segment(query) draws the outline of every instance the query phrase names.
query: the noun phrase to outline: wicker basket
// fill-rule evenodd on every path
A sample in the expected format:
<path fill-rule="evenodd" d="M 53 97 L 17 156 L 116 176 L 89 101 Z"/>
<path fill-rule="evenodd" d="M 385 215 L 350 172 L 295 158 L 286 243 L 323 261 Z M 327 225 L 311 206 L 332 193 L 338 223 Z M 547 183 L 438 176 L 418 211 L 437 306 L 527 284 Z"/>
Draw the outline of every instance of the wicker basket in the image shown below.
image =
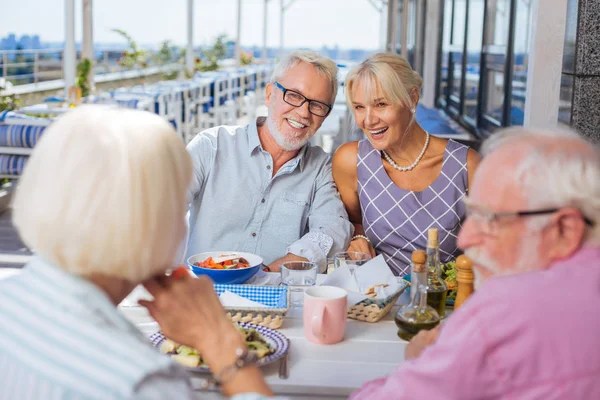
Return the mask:
<path fill-rule="evenodd" d="M 289 308 L 290 300 L 290 295 L 287 286 L 264 286 L 242 285 L 227 285 L 215 284 L 215 289 L 219 295 L 226 290 L 230 291 L 245 298 L 266 304 L 266 306 L 258 308 L 236 307 L 225 307 L 228 318 L 234 322 L 245 322 L 263 326 L 273 329 L 279 329 L 282 325 L 285 316 Z"/>
<path fill-rule="evenodd" d="M 408 283 L 403 281 L 404 285 L 402 285 L 398 291 L 383 299 L 366 299 L 352 306 L 348 311 L 348 317 L 354 319 L 369 322 L 377 322 L 389 312 L 400 296 L 408 286 Z"/>

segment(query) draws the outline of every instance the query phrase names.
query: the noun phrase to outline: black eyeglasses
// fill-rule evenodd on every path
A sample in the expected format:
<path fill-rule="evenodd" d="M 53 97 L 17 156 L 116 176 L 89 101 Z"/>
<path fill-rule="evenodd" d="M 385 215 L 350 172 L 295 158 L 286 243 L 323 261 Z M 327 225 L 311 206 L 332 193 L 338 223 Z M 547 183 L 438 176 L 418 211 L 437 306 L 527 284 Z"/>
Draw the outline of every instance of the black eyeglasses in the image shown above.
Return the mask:
<path fill-rule="evenodd" d="M 552 208 L 527 211 L 505 212 L 494 213 L 479 207 L 471 205 L 466 197 L 463 200 L 466 206 L 466 216 L 472 218 L 482 224 L 486 231 L 492 232 L 495 222 L 502 218 L 515 217 L 520 217 L 544 215 L 552 214 L 560 210 L 560 208 Z M 581 215 L 585 224 L 591 227 L 595 225 L 594 221 L 585 216 Z"/>
<path fill-rule="evenodd" d="M 302 106 L 305 102 L 309 102 L 309 112 L 317 116 L 321 117 L 325 117 L 331 112 L 332 106 L 319 101 L 314 100 L 306 98 L 305 96 L 293 90 L 287 89 L 277 82 L 274 82 L 279 89 L 283 91 L 283 99 L 286 103 L 296 107 Z"/>

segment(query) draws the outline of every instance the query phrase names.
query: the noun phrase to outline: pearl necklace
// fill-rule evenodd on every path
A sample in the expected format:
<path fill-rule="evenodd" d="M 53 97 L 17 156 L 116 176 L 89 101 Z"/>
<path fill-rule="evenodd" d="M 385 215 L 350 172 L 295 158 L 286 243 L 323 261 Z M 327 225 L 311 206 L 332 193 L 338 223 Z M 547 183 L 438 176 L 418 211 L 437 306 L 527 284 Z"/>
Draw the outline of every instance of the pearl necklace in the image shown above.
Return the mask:
<path fill-rule="evenodd" d="M 423 148 L 420 154 L 412 164 L 408 166 L 400 166 L 394 162 L 392 158 L 383 150 L 381 151 L 383 155 L 393 168 L 400 171 L 411 171 L 420 161 L 424 155 L 429 143 L 430 136 L 428 132 L 424 132 L 426 133 L 426 140 Z"/>

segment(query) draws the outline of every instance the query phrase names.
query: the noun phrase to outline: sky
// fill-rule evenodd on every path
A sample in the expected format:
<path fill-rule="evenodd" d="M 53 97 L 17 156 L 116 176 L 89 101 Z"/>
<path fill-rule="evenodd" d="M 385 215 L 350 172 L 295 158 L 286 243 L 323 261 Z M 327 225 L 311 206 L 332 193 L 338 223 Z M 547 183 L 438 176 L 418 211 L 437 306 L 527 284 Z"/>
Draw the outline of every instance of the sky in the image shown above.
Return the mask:
<path fill-rule="evenodd" d="M 284 14 L 284 43 L 286 47 L 300 47 L 319 48 L 323 46 L 346 48 L 378 49 L 380 42 L 380 14 L 368 0 L 294 0 Z M 123 41 L 112 29 L 116 28 L 126 30 L 138 43 L 156 45 L 167 39 L 178 45 L 184 45 L 186 40 L 186 18 L 187 0 L 94 0 L 94 41 L 100 43 L 114 43 Z M 42 41 L 62 42 L 64 38 L 64 0 L 0 0 L 0 37 L 4 37 L 9 33 L 14 33 L 18 36 L 25 34 L 39 34 Z M 236 37 L 237 0 L 195 0 L 194 21 L 195 25 L 194 40 L 197 45 L 210 45 L 218 34 L 225 33 L 231 38 Z M 242 0 L 242 17 L 241 42 L 242 46 L 262 45 L 264 0 Z M 268 5 L 267 46 L 279 47 L 280 0 L 270 0 Z M 75 0 L 76 40 L 81 41 L 81 0 Z"/>

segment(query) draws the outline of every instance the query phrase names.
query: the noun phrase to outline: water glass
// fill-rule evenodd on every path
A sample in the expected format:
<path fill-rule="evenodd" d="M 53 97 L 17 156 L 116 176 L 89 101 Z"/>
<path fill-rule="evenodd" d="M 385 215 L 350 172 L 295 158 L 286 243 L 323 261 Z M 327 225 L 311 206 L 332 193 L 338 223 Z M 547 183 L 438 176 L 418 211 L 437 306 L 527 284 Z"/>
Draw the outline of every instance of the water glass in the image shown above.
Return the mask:
<path fill-rule="evenodd" d="M 335 254 L 334 263 L 336 269 L 341 267 L 345 265 L 349 268 L 351 274 L 354 275 L 355 269 L 368 262 L 371 258 L 370 254 L 365 253 L 361 252 L 340 252 Z"/>
<path fill-rule="evenodd" d="M 281 283 L 289 287 L 291 307 L 301 307 L 303 303 L 303 296 L 305 290 L 315 285 L 318 272 L 318 266 L 315 262 L 293 261 L 281 263 Z"/>

